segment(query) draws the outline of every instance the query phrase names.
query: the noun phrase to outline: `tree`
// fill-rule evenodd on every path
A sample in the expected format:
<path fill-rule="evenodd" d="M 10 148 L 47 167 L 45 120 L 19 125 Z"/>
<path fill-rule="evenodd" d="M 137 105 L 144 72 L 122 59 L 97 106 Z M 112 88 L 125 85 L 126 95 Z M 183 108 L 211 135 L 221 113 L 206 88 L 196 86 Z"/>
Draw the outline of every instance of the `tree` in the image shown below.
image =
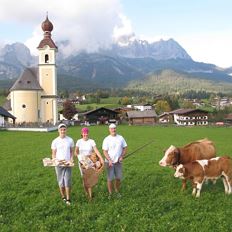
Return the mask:
<path fill-rule="evenodd" d="M 187 100 L 184 100 L 181 105 L 182 108 L 187 109 L 195 109 L 196 107 L 193 103 Z"/>
<path fill-rule="evenodd" d="M 122 105 L 125 105 L 132 104 L 132 99 L 131 99 L 126 96 L 124 97 L 120 100 Z"/>
<path fill-rule="evenodd" d="M 75 104 L 70 101 L 71 100 L 66 100 L 63 104 L 63 115 L 66 119 L 71 120 L 73 117 L 77 112 L 76 107 L 75 109 Z"/>
<path fill-rule="evenodd" d="M 138 99 L 138 101 L 140 104 L 145 104 L 147 101 L 147 97 L 145 96 L 141 97 Z"/>
<path fill-rule="evenodd" d="M 160 114 L 164 112 L 168 112 L 171 111 L 171 110 L 170 106 L 167 101 L 163 100 L 158 100 L 156 103 L 155 109 L 158 114 Z"/>
<path fill-rule="evenodd" d="M 174 95 L 171 96 L 167 95 L 165 95 L 163 100 L 167 101 L 172 111 L 173 110 L 180 108 L 179 103 L 179 101 L 178 96 Z"/>

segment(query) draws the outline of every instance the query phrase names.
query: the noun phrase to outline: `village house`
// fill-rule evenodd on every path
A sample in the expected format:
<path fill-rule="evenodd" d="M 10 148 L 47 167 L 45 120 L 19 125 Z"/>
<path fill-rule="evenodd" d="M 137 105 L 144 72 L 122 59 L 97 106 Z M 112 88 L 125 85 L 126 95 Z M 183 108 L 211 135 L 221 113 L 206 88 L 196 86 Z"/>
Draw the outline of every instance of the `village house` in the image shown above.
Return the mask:
<path fill-rule="evenodd" d="M 10 118 L 13 122 L 14 125 L 15 121 L 16 117 L 15 117 L 2 107 L 0 107 L 0 127 L 4 127 L 9 121 Z"/>
<path fill-rule="evenodd" d="M 127 108 L 129 108 L 133 110 L 145 111 L 146 110 L 152 110 L 152 106 L 151 105 L 147 103 L 148 104 L 140 105 L 127 105 Z"/>
<path fill-rule="evenodd" d="M 178 109 L 173 111 L 167 112 L 159 116 L 159 122 L 162 123 L 174 123 L 178 125 L 188 126 L 197 125 L 208 125 L 208 112 L 204 110 L 198 109 Z"/>
<path fill-rule="evenodd" d="M 110 109 L 104 108 L 106 107 L 102 107 L 100 108 L 86 112 L 79 114 L 79 119 L 82 118 L 82 121 L 86 123 L 84 124 L 106 124 L 114 122 L 114 123 L 118 123 L 119 119 L 118 117 L 118 113 L 115 111 Z"/>
<path fill-rule="evenodd" d="M 173 122 L 172 117 L 173 116 L 168 113 L 170 112 L 165 112 L 157 117 L 160 119 L 158 119 L 159 123 L 163 124 L 172 123 Z"/>
<path fill-rule="evenodd" d="M 153 110 L 146 110 L 144 111 L 128 111 L 127 114 L 129 125 L 154 125 L 156 122 L 157 115 L 155 111 Z"/>
<path fill-rule="evenodd" d="M 143 105 L 135 105 L 132 107 L 136 110 L 144 111 L 148 110 L 152 110 L 152 106 L 149 104 L 145 104 Z"/>

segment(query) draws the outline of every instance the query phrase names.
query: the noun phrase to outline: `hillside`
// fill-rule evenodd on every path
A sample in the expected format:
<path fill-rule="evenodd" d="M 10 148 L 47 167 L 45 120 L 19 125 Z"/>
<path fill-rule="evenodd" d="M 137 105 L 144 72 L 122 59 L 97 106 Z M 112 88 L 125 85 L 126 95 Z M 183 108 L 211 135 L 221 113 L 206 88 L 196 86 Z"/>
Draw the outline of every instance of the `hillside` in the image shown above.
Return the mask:
<path fill-rule="evenodd" d="M 131 81 L 126 88 L 130 90 L 141 90 L 155 93 L 159 94 L 166 93 L 175 93 L 177 92 L 182 93 L 191 90 L 199 91 L 202 90 L 212 92 L 218 92 L 231 93 L 232 89 L 232 80 L 229 82 L 207 79 L 207 75 L 205 78 L 199 77 L 195 74 L 190 74 L 182 73 L 171 70 L 161 70 L 163 71 L 158 71 L 151 74 L 140 80 L 135 81 Z"/>
<path fill-rule="evenodd" d="M 232 78 L 226 73 L 218 69 L 215 65 L 198 62 L 188 59 L 180 59 L 156 60 L 150 57 L 138 58 L 133 58 L 117 56 L 113 57 L 108 55 L 97 53 L 92 54 L 82 53 L 58 62 L 58 74 L 75 78 L 80 78 L 83 80 L 89 81 L 89 88 L 92 85 L 97 86 L 100 88 L 123 88 L 135 80 L 141 80 L 151 73 L 168 69 L 174 70 L 182 75 L 183 79 L 191 76 L 195 78 L 212 81 L 210 85 L 218 85 L 219 82 L 225 82 L 232 83 Z"/>

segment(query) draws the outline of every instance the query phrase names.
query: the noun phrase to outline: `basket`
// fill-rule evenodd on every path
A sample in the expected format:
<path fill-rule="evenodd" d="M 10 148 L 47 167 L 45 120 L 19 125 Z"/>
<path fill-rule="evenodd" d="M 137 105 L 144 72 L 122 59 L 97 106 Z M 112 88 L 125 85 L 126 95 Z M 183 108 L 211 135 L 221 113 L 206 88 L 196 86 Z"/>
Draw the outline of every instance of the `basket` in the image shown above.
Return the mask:
<path fill-rule="evenodd" d="M 99 173 L 98 172 L 97 173 L 95 169 L 91 168 L 87 169 L 82 169 L 83 174 L 83 178 L 84 184 L 86 188 L 90 188 L 96 185 L 98 182 Z"/>
<path fill-rule="evenodd" d="M 88 157 L 83 158 L 85 159 L 80 160 L 80 162 L 82 170 L 88 169 L 92 168 L 93 169 L 98 173 L 102 172 L 104 167 L 104 163 L 101 162 L 96 154 L 97 153 L 93 153 Z"/>
<path fill-rule="evenodd" d="M 103 170 L 104 166 L 104 162 L 102 163 L 99 159 L 99 157 L 95 154 L 97 153 L 92 153 L 90 156 L 91 161 L 94 163 L 96 172 L 101 173 Z"/>
<path fill-rule="evenodd" d="M 88 158 L 87 156 L 88 161 L 85 162 L 90 163 L 88 164 L 92 163 L 93 164 L 89 167 L 82 162 L 81 161 L 81 165 L 85 187 L 90 188 L 97 184 L 98 182 L 98 178 L 99 176 L 102 172 L 104 167 L 104 163 L 100 162 L 100 161 L 98 157 L 95 153 L 92 153 Z M 86 168 L 87 167 L 89 168 Z"/>

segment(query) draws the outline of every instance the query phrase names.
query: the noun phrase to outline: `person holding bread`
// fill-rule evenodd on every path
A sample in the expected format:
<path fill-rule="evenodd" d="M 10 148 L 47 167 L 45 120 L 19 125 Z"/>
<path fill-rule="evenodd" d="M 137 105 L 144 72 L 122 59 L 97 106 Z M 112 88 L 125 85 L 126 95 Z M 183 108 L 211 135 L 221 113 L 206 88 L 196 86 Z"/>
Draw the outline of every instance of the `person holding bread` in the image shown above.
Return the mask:
<path fill-rule="evenodd" d="M 89 138 L 89 130 L 87 127 L 83 127 L 81 131 L 81 136 L 82 138 L 77 140 L 76 145 L 75 151 L 75 155 L 77 156 L 79 162 L 79 166 L 80 172 L 82 177 L 83 185 L 85 192 L 89 199 L 90 201 L 92 198 L 92 188 L 88 186 L 83 175 L 83 173 L 82 169 L 85 168 L 85 169 L 92 168 L 91 163 L 93 164 L 90 158 L 93 153 L 95 153 L 96 157 L 102 165 L 103 163 L 104 165 L 104 161 L 98 149 L 94 140 Z"/>
<path fill-rule="evenodd" d="M 66 135 L 67 131 L 67 126 L 63 123 L 58 126 L 58 131 L 59 135 L 57 138 L 53 140 L 51 145 L 52 153 L 52 159 L 56 159 L 59 163 L 63 161 L 70 163 L 73 163 L 73 157 L 74 143 L 73 139 L 69 137 Z M 55 169 L 60 192 L 62 199 L 67 205 L 71 204 L 70 198 L 71 188 L 71 180 L 72 168 L 69 166 L 62 165 L 58 165 L 54 167 L 56 168 Z"/>

